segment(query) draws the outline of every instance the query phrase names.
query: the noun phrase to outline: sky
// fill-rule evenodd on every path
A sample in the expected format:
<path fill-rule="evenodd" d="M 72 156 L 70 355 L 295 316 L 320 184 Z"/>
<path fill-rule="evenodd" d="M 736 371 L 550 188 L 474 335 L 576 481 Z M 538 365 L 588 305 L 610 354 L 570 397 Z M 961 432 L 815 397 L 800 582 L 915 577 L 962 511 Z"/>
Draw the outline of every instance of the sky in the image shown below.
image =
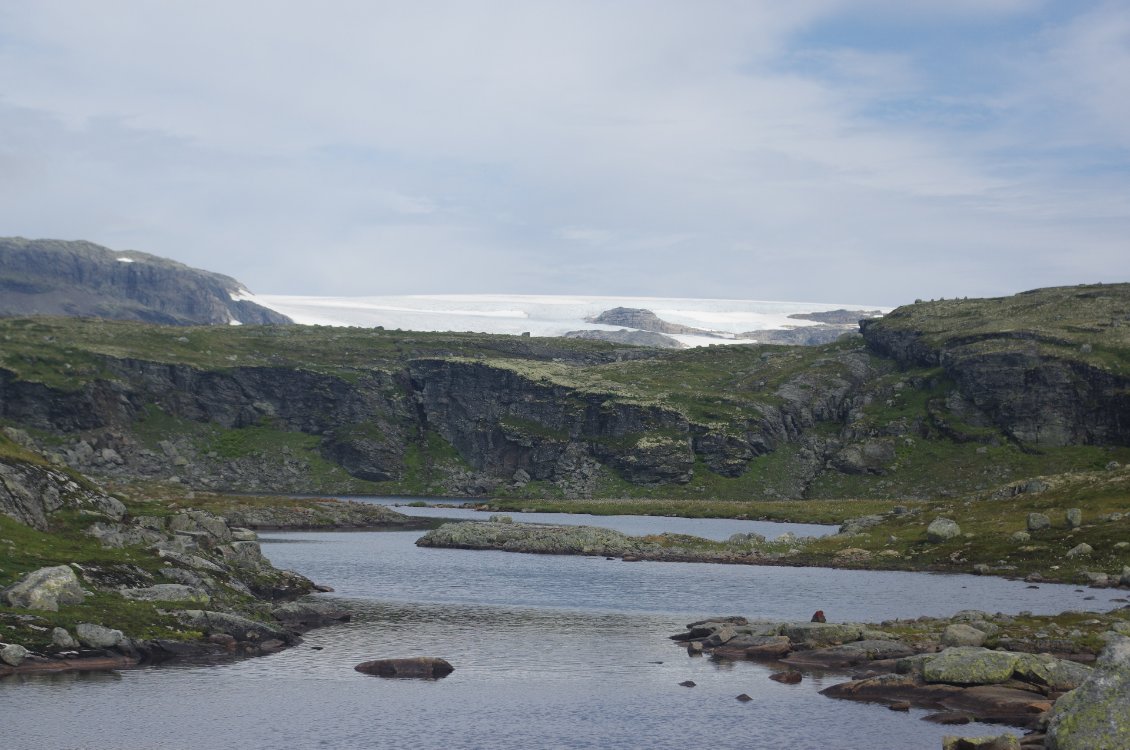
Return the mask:
<path fill-rule="evenodd" d="M 237 277 L 256 293 L 326 295 L 478 293 L 621 295 L 843 301 L 892 306 L 920 298 L 1003 295 L 1034 287 L 1130 279 L 1130 0 L 559 0 L 434 1 L 312 0 L 0 0 L 0 236 L 89 240 L 119 250 L 140 250 Z"/>

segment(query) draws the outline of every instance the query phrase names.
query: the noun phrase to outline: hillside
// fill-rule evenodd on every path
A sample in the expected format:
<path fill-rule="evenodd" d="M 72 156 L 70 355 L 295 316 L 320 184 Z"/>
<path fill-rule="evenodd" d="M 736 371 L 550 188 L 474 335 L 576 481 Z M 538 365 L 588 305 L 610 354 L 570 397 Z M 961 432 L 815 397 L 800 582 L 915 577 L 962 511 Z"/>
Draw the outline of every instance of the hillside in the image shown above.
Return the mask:
<path fill-rule="evenodd" d="M 107 478 L 174 480 L 198 488 L 292 492 L 354 492 L 542 497 L 823 498 L 936 498 L 987 490 L 1029 476 L 1098 468 L 1130 459 L 1129 284 L 1040 290 L 999 300 L 946 301 L 909 305 L 863 327 L 863 337 L 815 347 L 733 346 L 670 351 L 582 340 L 291 326 L 169 328 L 122 322 L 56 319 L 0 320 L 0 421 L 24 431 L 56 461 Z"/>
<path fill-rule="evenodd" d="M 291 322 L 289 318 L 241 297 L 248 294 L 242 285 L 230 277 L 191 268 L 167 259 L 135 251 L 117 252 L 89 242 L 0 238 L 0 316 L 59 315 L 141 321 L 168 325 L 279 324 Z"/>

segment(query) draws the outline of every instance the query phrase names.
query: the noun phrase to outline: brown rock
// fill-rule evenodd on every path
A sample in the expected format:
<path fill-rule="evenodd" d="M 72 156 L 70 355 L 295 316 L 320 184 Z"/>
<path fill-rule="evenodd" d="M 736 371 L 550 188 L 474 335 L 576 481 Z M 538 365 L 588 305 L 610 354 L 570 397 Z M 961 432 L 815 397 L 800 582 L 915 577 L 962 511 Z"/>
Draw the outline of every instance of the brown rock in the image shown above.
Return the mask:
<path fill-rule="evenodd" d="M 911 707 L 910 703 L 906 701 L 898 701 L 888 705 L 888 709 L 892 711 L 908 712 Z"/>
<path fill-rule="evenodd" d="M 696 682 L 689 680 L 679 683 L 680 686 L 691 688 L 696 686 Z"/>
<path fill-rule="evenodd" d="M 794 670 L 789 670 L 776 673 L 770 675 L 769 679 L 785 684 L 797 684 L 801 682 L 803 678 L 802 673 Z"/>
<path fill-rule="evenodd" d="M 428 657 L 412 657 L 374 660 L 365 662 L 356 666 L 355 670 L 364 673 L 383 677 L 436 679 L 444 677 L 454 671 L 452 665 L 442 658 Z"/>
<path fill-rule="evenodd" d="M 753 700 L 748 694 L 744 694 L 737 695 L 736 699 L 740 702 L 749 702 Z"/>

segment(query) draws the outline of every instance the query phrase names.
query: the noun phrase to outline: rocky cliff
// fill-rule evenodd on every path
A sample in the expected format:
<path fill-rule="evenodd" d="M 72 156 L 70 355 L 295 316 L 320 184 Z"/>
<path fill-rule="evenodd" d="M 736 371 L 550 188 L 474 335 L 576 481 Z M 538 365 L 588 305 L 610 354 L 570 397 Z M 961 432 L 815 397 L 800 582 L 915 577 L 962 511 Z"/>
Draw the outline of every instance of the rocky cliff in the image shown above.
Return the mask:
<path fill-rule="evenodd" d="M 1130 283 L 1037 290 L 1007 298 L 926 302 L 899 308 L 884 319 L 861 321 L 865 341 L 872 350 L 896 360 L 903 368 L 940 367 L 955 383 L 962 397 L 1014 440 L 1033 449 L 1080 444 L 1130 445 Z"/>
<path fill-rule="evenodd" d="M 198 488 L 285 492 L 380 492 L 394 494 L 741 497 L 930 497 L 992 487 L 1019 477 L 1078 468 L 1094 469 L 1130 457 L 1126 321 L 1130 289 L 1125 285 L 1044 291 L 1006 300 L 914 304 L 864 326 L 864 338 L 817 347 L 733 346 L 677 351 L 647 350 L 592 341 L 302 327 L 225 327 L 182 329 L 88 321 L 0 321 L 0 420 L 24 430 L 59 463 L 108 477 L 173 479 Z"/>
<path fill-rule="evenodd" d="M 173 325 L 246 323 L 251 324 L 282 324 L 292 322 L 289 318 L 249 301 L 238 299 L 244 287 L 234 279 L 219 274 L 193 269 L 170 260 L 135 251 L 117 252 L 89 242 L 0 238 L 0 316 L 54 315 L 134 320 Z"/>

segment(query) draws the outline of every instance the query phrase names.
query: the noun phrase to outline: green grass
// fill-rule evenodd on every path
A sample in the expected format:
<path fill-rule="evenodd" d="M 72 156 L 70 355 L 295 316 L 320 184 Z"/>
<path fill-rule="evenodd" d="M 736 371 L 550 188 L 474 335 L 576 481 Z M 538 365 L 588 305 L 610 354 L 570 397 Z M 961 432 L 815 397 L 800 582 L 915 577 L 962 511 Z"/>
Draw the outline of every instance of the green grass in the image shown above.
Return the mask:
<path fill-rule="evenodd" d="M 893 517 L 859 535 L 844 539 L 837 538 L 816 540 L 804 551 L 810 561 L 828 560 L 838 550 L 848 546 L 862 548 L 877 554 L 888 550 L 898 555 L 861 563 L 858 567 L 887 567 L 912 570 L 952 570 L 970 572 L 974 564 L 986 564 L 1001 574 L 1025 575 L 1036 571 L 1050 580 L 1082 582 L 1084 571 L 1103 572 L 1118 578 L 1124 566 L 1130 565 L 1130 549 L 1116 549 L 1117 542 L 1130 541 L 1130 468 L 1110 471 L 1078 472 L 1046 477 L 1051 489 L 1038 494 L 1024 493 L 1009 497 L 998 491 L 945 500 L 935 500 L 919 506 L 920 513 Z M 961 526 L 962 536 L 940 543 L 931 543 L 926 536 L 927 525 L 938 516 L 953 519 Z M 1012 533 L 1025 530 L 1029 512 L 1045 513 L 1052 521 L 1052 528 L 1032 533 L 1029 542 L 1012 541 Z M 1064 515 L 1069 508 L 1081 508 L 1085 520 L 1082 528 L 1069 530 Z M 1083 541 L 1094 548 L 1094 555 L 1070 560 L 1065 554 Z"/>

